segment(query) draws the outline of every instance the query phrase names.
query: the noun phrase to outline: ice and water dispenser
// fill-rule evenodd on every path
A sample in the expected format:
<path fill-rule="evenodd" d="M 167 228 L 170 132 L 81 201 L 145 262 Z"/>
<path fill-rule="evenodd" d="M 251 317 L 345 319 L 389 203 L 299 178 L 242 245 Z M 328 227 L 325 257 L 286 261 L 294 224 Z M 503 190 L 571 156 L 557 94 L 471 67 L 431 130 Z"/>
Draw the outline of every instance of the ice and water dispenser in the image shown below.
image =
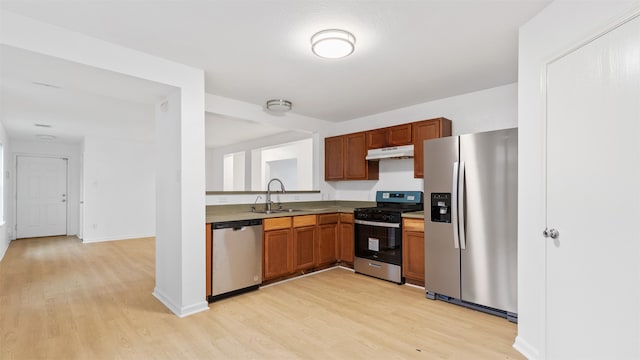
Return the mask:
<path fill-rule="evenodd" d="M 431 193 L 431 222 L 438 222 L 451 223 L 451 193 Z"/>

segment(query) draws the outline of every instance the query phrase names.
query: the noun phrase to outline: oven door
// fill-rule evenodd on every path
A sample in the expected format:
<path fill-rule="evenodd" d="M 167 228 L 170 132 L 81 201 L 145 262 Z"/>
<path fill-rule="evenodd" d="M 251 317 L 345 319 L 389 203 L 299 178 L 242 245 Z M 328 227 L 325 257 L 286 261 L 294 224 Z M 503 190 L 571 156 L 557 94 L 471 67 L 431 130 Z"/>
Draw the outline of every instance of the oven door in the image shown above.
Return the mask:
<path fill-rule="evenodd" d="M 400 266 L 402 265 L 402 236 L 400 223 L 391 223 L 361 220 L 355 220 L 354 230 L 355 238 L 355 256 L 357 257 L 375 260 Z"/>

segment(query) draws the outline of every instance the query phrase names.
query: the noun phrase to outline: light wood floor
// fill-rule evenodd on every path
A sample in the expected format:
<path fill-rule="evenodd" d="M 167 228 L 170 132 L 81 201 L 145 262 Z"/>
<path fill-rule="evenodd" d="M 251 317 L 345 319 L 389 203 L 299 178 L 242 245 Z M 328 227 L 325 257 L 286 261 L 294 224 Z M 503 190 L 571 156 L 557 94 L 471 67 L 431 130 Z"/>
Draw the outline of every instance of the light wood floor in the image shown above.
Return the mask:
<path fill-rule="evenodd" d="M 425 300 L 422 290 L 390 283 L 337 268 L 210 304 L 210 310 L 181 319 L 173 315 L 151 295 L 154 285 L 154 240 L 150 238 L 90 244 L 83 244 L 73 237 L 56 237 L 13 241 L 0 265 L 0 359 L 234 359 L 238 358 L 273 359 L 523 359 L 511 346 L 516 334 L 516 326 L 503 319 L 437 301 Z"/>

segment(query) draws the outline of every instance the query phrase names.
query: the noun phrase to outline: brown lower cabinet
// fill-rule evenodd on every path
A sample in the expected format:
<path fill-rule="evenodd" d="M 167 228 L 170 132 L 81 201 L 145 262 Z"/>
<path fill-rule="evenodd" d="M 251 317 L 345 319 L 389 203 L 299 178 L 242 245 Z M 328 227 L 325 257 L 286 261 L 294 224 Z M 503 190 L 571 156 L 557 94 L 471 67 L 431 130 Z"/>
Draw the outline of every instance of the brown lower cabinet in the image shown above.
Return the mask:
<path fill-rule="evenodd" d="M 338 213 L 326 214 L 318 215 L 318 238 L 316 250 L 317 254 L 317 265 L 320 266 L 331 264 L 337 261 L 338 224 L 339 220 Z"/>
<path fill-rule="evenodd" d="M 288 275 L 293 271 L 292 256 L 292 243 L 293 237 L 291 228 L 292 224 L 291 217 L 284 217 L 280 218 L 274 218 L 264 219 L 263 224 L 263 281 L 272 279 Z"/>
<path fill-rule="evenodd" d="M 338 260 L 352 265 L 354 261 L 354 215 L 351 213 L 339 213 L 339 251 Z"/>
<path fill-rule="evenodd" d="M 335 264 L 338 260 L 352 264 L 354 248 L 353 237 L 353 214 L 341 213 L 332 213 L 316 215 L 304 215 L 291 217 L 269 218 L 263 220 L 263 281 L 268 281 L 289 276 L 306 271 Z"/>
<path fill-rule="evenodd" d="M 298 271 L 310 269 L 316 266 L 315 245 L 317 241 L 317 236 L 316 215 L 308 215 L 306 216 L 298 216 L 293 218 L 293 247 L 292 251 L 293 261 L 293 271 Z"/>
<path fill-rule="evenodd" d="M 425 282 L 424 225 L 424 220 L 420 219 L 409 219 L 405 218 L 403 221 L 403 264 L 402 271 L 406 281 L 407 282 L 415 285 L 424 286 Z"/>

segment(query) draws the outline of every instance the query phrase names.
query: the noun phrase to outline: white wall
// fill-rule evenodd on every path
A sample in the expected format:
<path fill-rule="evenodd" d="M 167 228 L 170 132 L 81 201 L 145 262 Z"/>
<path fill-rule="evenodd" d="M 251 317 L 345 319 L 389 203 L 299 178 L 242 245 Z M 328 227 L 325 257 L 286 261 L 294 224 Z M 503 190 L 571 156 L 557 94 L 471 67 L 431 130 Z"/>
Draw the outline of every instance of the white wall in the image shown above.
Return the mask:
<path fill-rule="evenodd" d="M 502 129 L 517 126 L 517 83 L 505 85 L 452 97 L 436 100 L 386 112 L 372 115 L 336 124 L 331 135 L 337 135 L 401 124 L 439 117 L 444 117 L 452 120 L 452 131 L 455 135 Z"/>
<path fill-rule="evenodd" d="M 312 190 L 313 183 L 312 178 L 314 173 L 313 164 L 313 153 L 312 138 L 305 141 L 298 141 L 274 148 L 259 150 L 261 154 L 258 172 L 252 172 L 252 182 L 254 182 L 252 189 L 266 189 L 267 184 L 270 179 L 276 177 L 281 179 L 284 183 L 286 190 Z M 289 171 L 282 171 L 285 173 L 290 173 L 298 181 L 295 183 L 289 182 L 282 176 L 268 172 L 267 162 L 294 159 L 297 161 L 295 168 L 292 163 Z"/>
<path fill-rule="evenodd" d="M 27 140 L 11 139 L 11 161 L 4 166 L 12 173 L 12 189 L 15 189 L 15 181 L 19 181 L 15 177 L 16 161 L 17 155 L 31 155 L 49 157 L 61 157 L 68 158 L 68 177 L 67 184 L 68 188 L 67 201 L 67 235 L 77 235 L 79 231 L 80 201 L 81 201 L 80 187 L 81 177 L 81 145 L 78 143 L 63 143 L 43 141 L 33 141 Z M 15 234 L 11 229 L 15 229 L 16 216 L 15 196 L 11 196 L 11 226 L 9 232 L 12 239 L 15 239 Z"/>
<path fill-rule="evenodd" d="M 3 181 L 3 209 L 4 219 L 0 219 L 0 261 L 2 260 L 10 243 L 11 235 L 11 222 L 14 217 L 10 214 L 12 201 L 10 201 L 11 189 L 11 175 L 8 180 L 4 174 L 12 174 L 9 168 L 11 161 L 11 146 L 2 122 L 0 122 L 0 142 L 3 147 L 4 156 L 2 160 L 4 164 L 5 172 L 6 173 L 1 175 L 0 181 Z"/>
<path fill-rule="evenodd" d="M 222 191 L 223 187 L 223 169 L 224 155 L 230 153 L 245 152 L 245 161 L 248 163 L 246 169 L 251 170 L 251 150 L 253 149 L 273 146 L 285 143 L 297 141 L 312 137 L 311 134 L 299 132 L 291 131 L 248 141 L 223 147 L 213 148 L 207 148 L 205 153 L 206 159 L 206 185 L 207 191 Z M 245 189 L 250 190 L 251 179 L 250 172 L 246 170 L 245 175 L 246 182 L 249 186 Z"/>
<path fill-rule="evenodd" d="M 545 359 L 545 273 L 545 242 L 540 239 L 540 233 L 545 226 L 544 209 L 543 157 L 544 153 L 544 94 L 541 88 L 546 63 L 603 30 L 633 9 L 640 7 L 640 1 L 555 1 L 520 29 L 519 48 L 519 82 L 518 87 L 519 149 L 518 270 L 518 310 L 519 314 L 518 335 L 514 346 L 529 359 Z M 565 146 L 572 147 L 572 139 L 568 138 Z M 594 285 L 594 296 L 603 296 L 597 293 L 597 285 Z M 607 263 L 598 263 L 597 266 L 606 267 Z M 589 299 L 575 299 L 575 301 L 589 301 Z M 588 312 L 578 316 L 589 316 Z M 611 306 L 616 306 L 613 298 Z"/>
<path fill-rule="evenodd" d="M 154 236 L 156 232 L 155 225 L 155 164 L 155 145 L 153 141 L 132 138 L 114 137 L 105 137 L 92 135 L 85 138 L 83 159 L 84 199 L 84 215 L 83 242 L 90 242 Z"/>
<path fill-rule="evenodd" d="M 517 83 L 498 87 L 429 102 L 387 112 L 356 119 L 337 124 L 334 129 L 332 135 L 344 134 L 439 117 L 444 117 L 452 120 L 452 129 L 453 135 L 472 133 L 517 127 Z M 345 181 L 325 182 L 321 189 L 328 199 L 370 201 L 375 201 L 375 193 L 379 190 L 410 190 L 423 191 L 424 183 L 422 179 L 413 179 L 413 159 L 397 160 L 381 160 L 379 172 L 379 180 L 363 181 Z M 321 165 L 324 161 L 324 147 L 322 147 L 321 156 Z M 321 166 L 321 178 L 325 177 Z"/>

